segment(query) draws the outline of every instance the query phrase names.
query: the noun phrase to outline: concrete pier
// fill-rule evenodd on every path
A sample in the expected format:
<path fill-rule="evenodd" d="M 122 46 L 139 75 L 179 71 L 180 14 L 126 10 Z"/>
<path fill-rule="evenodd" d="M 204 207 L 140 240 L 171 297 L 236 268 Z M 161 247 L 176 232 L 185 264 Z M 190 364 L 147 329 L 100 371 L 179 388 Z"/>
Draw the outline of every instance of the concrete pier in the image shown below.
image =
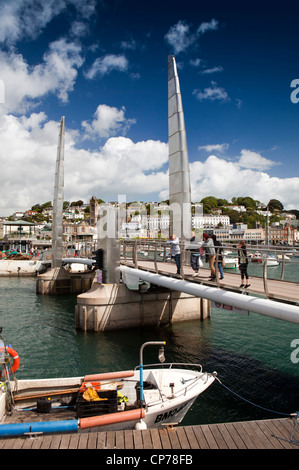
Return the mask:
<path fill-rule="evenodd" d="M 74 273 L 69 272 L 62 267 L 58 268 L 53 268 L 44 273 L 39 275 L 37 280 L 36 287 L 36 293 L 44 295 L 73 294 L 78 294 L 85 292 L 89 290 L 92 284 L 96 272 L 93 271 Z"/>
<path fill-rule="evenodd" d="M 95 280 L 89 292 L 78 295 L 75 313 L 76 324 L 76 328 L 85 331 L 103 331 L 148 326 L 161 326 L 171 323 L 202 319 L 206 318 L 210 316 L 210 302 L 206 300 L 186 294 L 162 288 L 155 288 L 143 293 L 130 290 L 123 284 L 99 284 Z"/>

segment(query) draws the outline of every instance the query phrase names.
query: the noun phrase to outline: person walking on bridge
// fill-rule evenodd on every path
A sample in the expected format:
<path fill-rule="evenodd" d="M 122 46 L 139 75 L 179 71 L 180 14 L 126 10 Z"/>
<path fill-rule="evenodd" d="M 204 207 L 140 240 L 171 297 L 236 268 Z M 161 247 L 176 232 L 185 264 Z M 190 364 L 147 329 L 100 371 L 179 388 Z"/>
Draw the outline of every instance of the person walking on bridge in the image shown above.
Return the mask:
<path fill-rule="evenodd" d="M 180 252 L 179 239 L 177 236 L 173 234 L 167 243 L 170 243 L 171 245 L 171 255 L 174 260 L 176 264 L 177 270 L 177 274 L 180 275 Z"/>
<path fill-rule="evenodd" d="M 215 262 L 216 257 L 216 253 L 214 245 L 213 240 L 207 233 L 203 233 L 203 238 L 204 242 L 202 246 L 205 250 L 208 257 L 209 263 L 209 267 L 211 272 L 211 276 L 209 280 L 215 281 L 214 280 L 216 279 Z"/>
<path fill-rule="evenodd" d="M 195 232 L 192 232 L 192 237 L 190 240 L 190 245 L 188 245 L 188 249 L 190 250 L 190 263 L 192 268 L 194 272 L 193 277 L 194 277 L 198 276 L 199 268 L 203 266 L 203 264 L 201 258 L 200 250 L 201 242 L 200 245 L 196 236 Z"/>

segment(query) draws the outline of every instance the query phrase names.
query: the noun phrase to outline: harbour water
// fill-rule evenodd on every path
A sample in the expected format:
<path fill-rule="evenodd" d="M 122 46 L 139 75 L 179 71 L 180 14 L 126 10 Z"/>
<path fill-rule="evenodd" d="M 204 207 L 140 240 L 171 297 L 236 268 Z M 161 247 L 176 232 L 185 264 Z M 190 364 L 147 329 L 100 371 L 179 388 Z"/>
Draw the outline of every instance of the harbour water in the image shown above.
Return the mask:
<path fill-rule="evenodd" d="M 216 381 L 195 403 L 183 421 L 182 425 L 213 423 L 282 417 L 286 414 L 299 411 L 299 325 L 289 323 L 254 314 L 245 315 L 212 309 L 211 319 L 176 324 L 160 328 L 148 328 L 99 333 L 76 331 L 74 317 L 76 296 L 48 296 L 36 295 L 36 278 L 0 278 L 1 299 L 0 304 L 0 324 L 3 328 L 3 339 L 19 353 L 21 361 L 20 367 L 16 374 L 17 378 L 39 378 L 74 376 L 91 373 L 134 368 L 139 362 L 139 348 L 144 342 L 152 340 L 166 340 L 166 362 L 193 362 L 202 364 L 204 369 L 211 372 L 216 371 L 224 387 Z M 144 363 L 157 362 L 157 347 L 147 347 L 144 352 Z M 299 265 L 288 265 L 285 278 L 299 281 Z M 261 273 L 262 267 L 250 263 L 250 274 Z M 271 269 L 271 276 L 279 277 L 281 267 Z M 297 351 L 290 343 L 297 338 Z"/>

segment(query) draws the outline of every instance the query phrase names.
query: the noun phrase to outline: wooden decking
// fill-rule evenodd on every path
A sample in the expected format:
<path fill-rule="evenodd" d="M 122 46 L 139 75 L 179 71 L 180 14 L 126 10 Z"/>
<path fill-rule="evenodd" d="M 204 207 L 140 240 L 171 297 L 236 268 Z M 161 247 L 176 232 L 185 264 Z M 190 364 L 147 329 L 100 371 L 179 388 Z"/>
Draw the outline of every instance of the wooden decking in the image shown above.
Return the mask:
<path fill-rule="evenodd" d="M 266 282 L 266 292 L 263 278 L 259 277 L 250 276 L 250 287 L 247 289 L 240 289 L 240 274 L 238 269 L 224 272 L 224 279 L 219 281 L 219 288 L 241 292 L 247 292 L 258 295 L 264 296 L 277 301 L 289 302 L 295 304 L 299 302 L 298 287 L 298 282 L 291 282 L 272 279 L 268 278 Z M 156 268 L 154 261 L 146 260 L 138 261 L 138 269 L 143 269 L 152 272 L 176 277 L 176 268 L 174 263 L 170 262 L 157 262 Z M 187 266 L 184 266 L 184 279 L 193 282 L 200 283 L 217 287 L 217 283 L 213 281 L 209 281 L 210 271 L 205 268 L 200 268 L 198 277 L 192 277 L 193 272 L 191 267 Z M 130 267 L 135 267 L 131 261 L 124 262 L 122 259 L 122 263 Z M 270 278 L 272 268 L 268 268 L 269 274 Z"/>
<path fill-rule="evenodd" d="M 66 434 L 44 435 L 29 437 L 5 438 L 0 439 L 0 450 L 9 449 L 48 449 L 52 450 L 87 449 L 111 449 L 136 450 L 149 449 L 157 452 L 165 450 L 182 450 L 207 449 L 218 450 L 231 449 L 276 450 L 299 449 L 299 427 L 295 428 L 295 419 L 287 418 L 282 419 L 255 421 L 228 423 L 155 429 L 109 432 L 97 432 Z M 289 442 L 292 436 L 293 443 Z"/>

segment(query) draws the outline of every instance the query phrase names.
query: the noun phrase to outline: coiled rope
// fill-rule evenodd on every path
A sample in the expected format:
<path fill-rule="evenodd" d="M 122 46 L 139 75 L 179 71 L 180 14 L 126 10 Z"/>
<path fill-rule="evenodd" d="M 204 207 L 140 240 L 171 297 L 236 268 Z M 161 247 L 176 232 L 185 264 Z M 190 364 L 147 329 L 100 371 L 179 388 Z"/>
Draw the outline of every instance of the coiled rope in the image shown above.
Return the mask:
<path fill-rule="evenodd" d="M 217 377 L 214 378 L 220 383 L 221 387 L 222 386 L 227 390 L 236 396 L 240 399 L 254 406 L 269 412 L 289 417 L 296 417 L 295 424 L 294 422 L 294 427 L 289 440 L 283 438 L 278 436 L 272 435 L 275 437 L 295 445 L 299 445 L 299 440 L 297 440 L 293 439 L 296 429 L 299 417 L 299 411 L 298 411 L 294 413 L 286 413 L 275 411 L 256 404 L 241 396 L 222 383 L 220 379 Z"/>

